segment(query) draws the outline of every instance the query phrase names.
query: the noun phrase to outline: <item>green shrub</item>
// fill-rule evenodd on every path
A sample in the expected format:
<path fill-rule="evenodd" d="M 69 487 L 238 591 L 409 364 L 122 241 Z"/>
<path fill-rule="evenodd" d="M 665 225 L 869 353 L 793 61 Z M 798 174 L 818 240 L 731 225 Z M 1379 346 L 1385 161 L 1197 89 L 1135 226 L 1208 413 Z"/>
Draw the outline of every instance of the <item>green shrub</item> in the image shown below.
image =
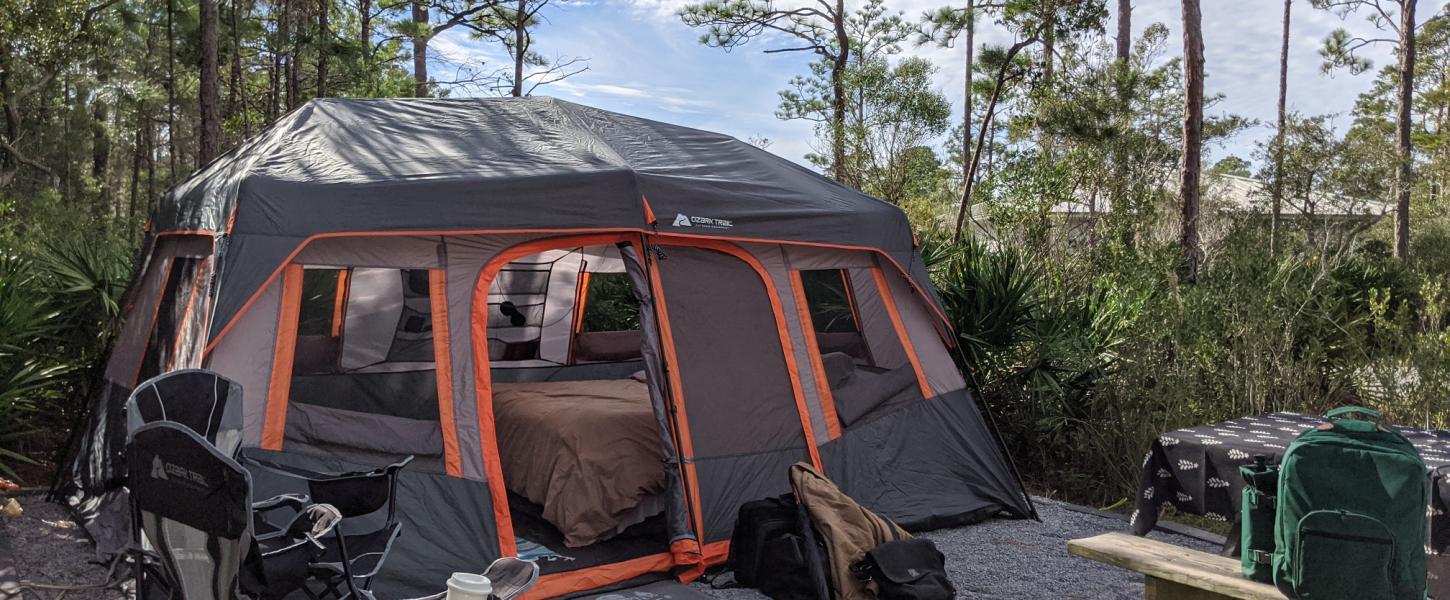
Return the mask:
<path fill-rule="evenodd" d="M 975 240 L 954 244 L 929 240 L 924 249 L 933 277 L 962 343 L 965 358 L 1020 467 L 1034 489 L 1086 502 L 1108 503 L 1133 494 L 1139 482 L 1140 459 L 1157 432 L 1279 410 L 1319 413 L 1344 402 L 1371 403 L 1402 423 L 1450 426 L 1450 335 L 1446 331 L 1450 286 L 1432 265 L 1448 265 L 1427 247 L 1419 261 L 1392 260 L 1374 241 L 1333 253 L 1301 247 L 1277 260 L 1269 256 L 1261 227 L 1235 226 L 1212 252 L 1196 284 L 1180 285 L 1174 275 L 1178 249 L 1171 244 L 1105 242 L 1062 249 L 1036 242 L 991 250 Z"/>
<path fill-rule="evenodd" d="M 129 277 L 133 246 L 124 238 L 108 233 L 104 228 L 88 226 L 89 221 L 60 226 L 61 212 L 43 206 L 23 213 L 0 201 L 0 246 L 0 474 L 19 479 L 21 464 L 38 470 L 66 438 L 98 372 L 117 322 L 119 300 Z M 55 221 L 42 227 L 36 224 Z"/>

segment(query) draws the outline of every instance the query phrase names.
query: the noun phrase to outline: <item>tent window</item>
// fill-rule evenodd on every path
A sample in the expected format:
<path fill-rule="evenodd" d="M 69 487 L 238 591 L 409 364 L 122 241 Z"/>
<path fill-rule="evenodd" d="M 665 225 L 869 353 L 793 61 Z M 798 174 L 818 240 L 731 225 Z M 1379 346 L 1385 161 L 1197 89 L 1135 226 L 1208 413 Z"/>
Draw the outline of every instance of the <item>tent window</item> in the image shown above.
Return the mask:
<path fill-rule="evenodd" d="M 431 370 L 433 358 L 431 311 L 427 269 L 353 268 L 306 268 L 303 277 L 294 360 L 294 375 L 412 370 Z"/>
<path fill-rule="evenodd" d="M 344 268 L 307 266 L 301 277 L 292 370 L 289 386 L 285 436 L 289 448 L 320 448 L 345 456 L 372 456 L 356 452 L 427 457 L 443 455 L 432 331 L 432 314 L 428 270 L 362 267 Z M 385 426 L 390 435 L 381 437 L 369 433 Z"/>
<path fill-rule="evenodd" d="M 588 282 L 580 332 L 638 331 L 640 327 L 639 303 L 634 297 L 628 276 L 624 273 L 591 273 Z"/>
<path fill-rule="evenodd" d="M 137 384 L 169 370 L 174 360 L 174 341 L 181 331 L 189 309 L 192 305 L 192 296 L 198 289 L 197 285 L 203 259 L 198 257 L 175 257 L 171 261 L 155 318 L 139 372 Z"/>
<path fill-rule="evenodd" d="M 338 269 L 308 269 L 304 271 L 302 297 L 299 313 L 298 336 L 319 336 L 338 337 L 338 328 L 341 315 L 336 309 L 339 302 L 339 282 L 345 279 L 346 270 Z"/>
<path fill-rule="evenodd" d="M 859 361 L 870 364 L 871 358 L 863 339 L 855 304 L 846 272 L 840 269 L 824 269 L 820 270 L 804 270 L 800 272 L 803 289 L 820 353 L 824 355 L 837 352 L 846 354 Z"/>

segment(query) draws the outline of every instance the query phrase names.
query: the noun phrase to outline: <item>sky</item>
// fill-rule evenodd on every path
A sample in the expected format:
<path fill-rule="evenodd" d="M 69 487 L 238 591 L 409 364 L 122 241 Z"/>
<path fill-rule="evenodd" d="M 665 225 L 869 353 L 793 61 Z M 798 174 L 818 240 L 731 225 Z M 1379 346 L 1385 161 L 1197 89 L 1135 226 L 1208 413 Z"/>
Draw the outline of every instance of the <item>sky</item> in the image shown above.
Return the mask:
<path fill-rule="evenodd" d="M 728 134 L 741 139 L 766 138 L 771 152 L 804 164 L 804 155 L 813 149 L 810 123 L 779 120 L 775 115 L 779 92 L 793 76 L 806 73 L 811 57 L 803 53 L 765 54 L 763 50 L 783 46 L 783 40 L 765 37 L 728 52 L 698 43 L 699 31 L 684 25 L 675 12 L 690 0 L 576 0 L 544 9 L 547 21 L 535 33 L 535 49 L 549 57 L 587 57 L 588 71 L 534 91 L 534 95 L 545 95 L 622 113 Z M 1258 121 L 1257 126 L 1205 152 L 1208 165 L 1230 154 L 1252 160 L 1257 145 L 1270 137 L 1275 120 L 1283 4 L 1276 0 L 1208 0 L 1202 3 L 1207 94 L 1223 94 L 1226 98 L 1206 111 L 1210 115 L 1234 114 Z M 1321 73 L 1318 51 L 1328 33 L 1341 26 L 1358 35 L 1374 31 L 1362 15 L 1339 16 L 1313 8 L 1301 0 L 1294 2 L 1291 24 L 1288 93 L 1288 109 L 1308 115 L 1333 114 L 1339 127 L 1347 126 L 1355 98 L 1370 87 L 1374 70 L 1360 75 Z M 431 49 L 436 53 L 429 73 L 445 81 L 463 64 L 483 72 L 509 65 L 506 55 L 454 28 L 434 39 Z M 952 102 L 955 122 L 960 122 L 964 80 L 961 49 L 905 44 L 901 56 L 924 56 L 937 64 L 936 86 Z M 1133 14 L 1134 38 L 1155 21 L 1169 26 L 1169 56 L 1182 56 L 1180 0 L 1135 0 Z M 949 3 L 945 0 L 886 0 L 887 8 L 915 19 L 924 12 Z M 980 23 L 977 36 L 978 44 L 1011 44 L 1011 34 L 993 23 Z M 1380 44 L 1360 53 L 1379 67 L 1393 62 L 1392 47 Z M 1418 11 L 1427 15 L 1439 7 L 1431 0 L 1420 0 Z M 479 90 L 455 89 L 453 95 L 485 95 Z"/>

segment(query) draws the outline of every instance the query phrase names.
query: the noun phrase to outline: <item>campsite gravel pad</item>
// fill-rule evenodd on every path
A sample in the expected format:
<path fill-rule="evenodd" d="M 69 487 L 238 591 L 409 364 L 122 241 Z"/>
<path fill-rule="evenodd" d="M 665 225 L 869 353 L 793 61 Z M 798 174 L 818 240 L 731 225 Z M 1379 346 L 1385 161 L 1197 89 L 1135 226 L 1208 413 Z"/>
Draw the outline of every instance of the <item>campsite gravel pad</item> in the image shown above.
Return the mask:
<path fill-rule="evenodd" d="M 949 573 L 962 599 L 1027 599 L 1056 598 L 1072 600 L 1135 600 L 1142 597 L 1142 576 L 1066 553 L 1066 541 L 1126 528 L 1125 519 L 1071 510 L 1065 504 L 1035 498 L 1042 521 L 995 519 L 974 525 L 925 533 L 923 537 L 933 540 L 946 556 Z M 5 522 L 5 534 L 14 549 L 21 579 L 73 585 L 99 581 L 105 577 L 105 568 L 92 562 L 94 555 L 87 540 L 62 507 L 32 497 L 22 500 L 27 511 L 22 518 Z M 766 600 L 764 596 L 750 589 L 714 590 L 699 582 L 691 587 L 721 600 Z M 1153 533 L 1154 538 L 1203 551 L 1213 551 L 1214 544 L 1181 535 Z M 110 589 L 68 593 L 64 600 L 124 600 L 120 593 Z M 55 598 L 54 592 L 43 597 Z"/>
<path fill-rule="evenodd" d="M 18 579 L 23 583 L 83 586 L 104 581 L 107 574 L 106 567 L 95 562 L 95 553 L 89 539 L 84 532 L 71 518 L 68 510 L 59 505 L 42 501 L 40 496 L 31 495 L 19 498 L 25 513 L 17 519 L 1 519 L 0 548 L 8 546 L 16 563 Z M 126 598 L 119 590 L 113 589 L 81 589 L 65 591 L 64 600 L 122 600 Z M 30 600 L 59 598 L 61 594 L 60 590 L 40 589 L 29 589 L 17 597 Z"/>
<path fill-rule="evenodd" d="M 1277 464 L 1289 445 L 1303 432 L 1324 422 L 1322 417 L 1282 412 L 1172 431 L 1158 435 L 1144 460 L 1141 491 L 1132 518 L 1134 534 L 1141 535 L 1155 527 L 1160 505 L 1169 503 L 1182 512 L 1230 522 L 1239 520 L 1243 483 L 1238 466 L 1254 463 L 1254 456 L 1264 456 L 1269 464 Z M 1450 599 L 1450 554 L 1445 553 L 1450 544 L 1450 501 L 1450 431 L 1396 427 L 1417 449 L 1425 462 L 1431 482 L 1431 535 L 1427 565 L 1430 572 L 1431 597 Z"/>
<path fill-rule="evenodd" d="M 969 526 L 927 532 L 919 536 L 932 540 L 946 556 L 949 575 L 957 589 L 959 599 L 982 600 L 988 599 L 1139 600 L 1144 596 L 1142 575 L 1067 554 L 1066 543 L 1070 540 L 1126 529 L 1127 522 L 1120 518 L 1071 510 L 1064 503 L 1034 498 L 1042 521 L 995 519 Z M 1216 544 L 1185 536 L 1156 532 L 1151 537 L 1170 543 L 1206 552 L 1216 552 Z M 765 600 L 765 596 L 752 589 L 713 590 L 697 582 L 696 587 L 721 600 Z"/>

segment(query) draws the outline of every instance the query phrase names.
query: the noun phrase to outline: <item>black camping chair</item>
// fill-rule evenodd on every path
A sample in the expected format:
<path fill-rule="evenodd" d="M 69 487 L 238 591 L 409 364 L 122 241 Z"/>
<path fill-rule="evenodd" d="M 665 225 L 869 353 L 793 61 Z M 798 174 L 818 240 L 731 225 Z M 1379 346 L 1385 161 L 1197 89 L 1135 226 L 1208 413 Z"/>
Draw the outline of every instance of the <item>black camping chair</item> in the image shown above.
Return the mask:
<path fill-rule="evenodd" d="M 195 432 L 227 456 L 234 457 L 240 445 L 242 425 L 242 385 L 212 371 L 200 369 L 184 369 L 156 376 L 138 385 L 127 400 L 127 432 L 133 432 L 144 424 L 162 421 L 169 421 L 181 424 Z"/>
<path fill-rule="evenodd" d="M 162 597 L 179 600 L 279 599 L 303 587 L 310 574 L 309 566 L 326 551 L 317 540 L 340 520 L 333 509 L 304 509 L 281 534 L 260 538 L 254 535 L 249 471 L 186 426 L 167 420 L 143 425 L 131 434 L 127 448 L 131 511 L 136 537 L 138 598 L 148 599 Z M 143 534 L 151 549 L 142 551 L 140 541 Z"/>
<path fill-rule="evenodd" d="M 241 445 L 243 388 L 240 384 L 212 371 L 201 369 L 184 369 L 159 375 L 139 384 L 128 399 L 126 409 L 128 432 L 133 432 L 145 424 L 164 421 L 180 424 L 198 434 L 228 457 L 236 458 Z M 254 527 L 259 538 L 280 535 L 287 527 L 272 526 L 266 514 L 286 512 L 286 520 L 295 520 L 309 503 L 307 496 L 287 494 L 259 502 L 254 507 Z"/>
<path fill-rule="evenodd" d="M 371 598 L 371 584 L 385 562 L 395 541 L 402 532 L 396 513 L 397 474 L 415 458 L 411 455 L 396 463 L 365 471 L 338 473 L 323 473 L 249 457 L 247 461 L 251 465 L 306 482 L 311 501 L 336 507 L 342 519 L 333 530 L 333 540 L 321 557 L 311 565 L 311 576 L 325 587 L 319 592 L 304 588 L 312 598 Z"/>

